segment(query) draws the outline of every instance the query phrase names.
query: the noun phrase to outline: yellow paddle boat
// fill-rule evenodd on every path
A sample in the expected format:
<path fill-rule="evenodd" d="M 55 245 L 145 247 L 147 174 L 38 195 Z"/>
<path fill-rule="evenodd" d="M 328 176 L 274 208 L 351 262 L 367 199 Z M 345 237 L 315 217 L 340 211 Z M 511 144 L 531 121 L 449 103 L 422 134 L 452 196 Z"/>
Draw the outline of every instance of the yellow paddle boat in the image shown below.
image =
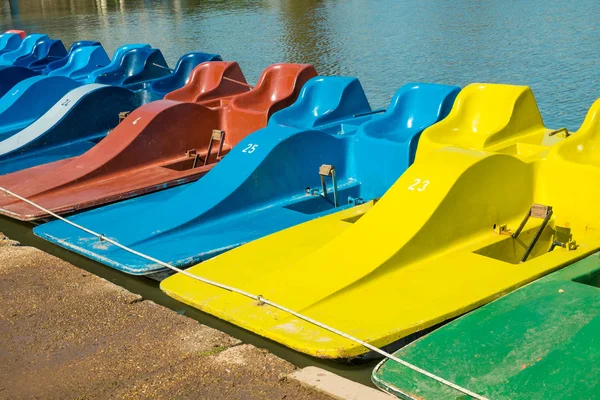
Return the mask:
<path fill-rule="evenodd" d="M 465 313 L 523 285 L 600 249 L 600 209 L 596 204 L 600 194 L 600 100 L 594 104 L 579 132 L 571 136 L 565 129 L 555 131 L 545 128 L 532 93 L 529 87 L 473 83 L 461 91 L 448 117 L 424 131 L 420 140 L 416 161 L 376 204 L 372 202 L 296 226 L 255 241 L 189 269 L 190 273 L 230 285 L 273 301 L 378 347 L 390 349 L 436 325 Z M 178 274 L 162 282 L 161 289 L 174 298 L 304 353 L 323 358 L 348 359 L 368 356 L 367 349 L 358 344 L 270 306 Z"/>

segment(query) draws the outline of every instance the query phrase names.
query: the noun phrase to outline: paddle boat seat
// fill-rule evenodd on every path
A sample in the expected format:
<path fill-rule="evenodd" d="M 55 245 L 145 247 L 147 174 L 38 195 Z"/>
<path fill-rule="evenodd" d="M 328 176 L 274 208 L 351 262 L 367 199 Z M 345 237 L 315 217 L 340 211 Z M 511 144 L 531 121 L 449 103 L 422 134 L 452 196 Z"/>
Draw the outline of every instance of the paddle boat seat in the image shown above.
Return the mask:
<path fill-rule="evenodd" d="M 66 56 L 62 59 L 51 63 L 59 62 L 64 64 L 51 71 L 43 70 L 50 76 L 65 76 L 76 80 L 86 79 L 89 73 L 98 68 L 99 65 L 106 65 L 110 60 L 107 55 L 102 46 L 78 46 L 70 55 Z M 42 72 L 40 68 L 32 68 L 21 66 L 0 66 L 0 97 L 5 95 L 9 91 L 18 83 L 28 78 L 39 75 Z"/>
<path fill-rule="evenodd" d="M 273 113 L 289 106 L 296 100 L 304 83 L 316 75 L 314 67 L 303 64 L 277 64 L 264 71 L 254 89 L 231 100 L 225 114 L 225 129 L 229 138 L 236 142 L 242 139 L 247 133 L 247 129 L 254 131 L 266 126 L 268 120 Z"/>
<path fill-rule="evenodd" d="M 600 167 L 600 98 L 591 107 L 581 127 L 576 136 L 553 149 L 552 155 L 571 162 Z"/>
<path fill-rule="evenodd" d="M 227 250 L 281 229 L 332 213 L 381 196 L 406 168 L 409 146 L 401 143 L 390 144 L 383 141 L 365 141 L 366 134 L 361 128 L 382 115 L 373 114 L 359 81 L 355 78 L 335 77 L 315 77 L 304 85 L 296 102 L 291 106 L 273 114 L 266 128 L 257 131 L 243 139 L 219 164 L 198 182 L 89 211 L 75 216 L 73 220 L 102 230 L 121 242 L 182 267 L 217 256 Z M 99 248 L 87 245 L 85 233 L 70 230 L 69 225 L 49 223 L 35 232 L 40 236 L 128 273 L 158 278 L 164 275 L 164 268 L 109 246 Z M 422 96 L 429 99 L 428 107 L 413 111 L 416 126 L 443 118 L 450 108 L 446 99 L 455 97 L 459 89 L 455 87 L 421 84 L 411 84 L 399 91 L 396 97 Z M 294 87 L 301 87 L 300 82 L 288 82 L 287 90 L 273 90 L 272 95 L 258 86 L 254 89 L 261 95 L 255 97 L 265 112 L 283 100 L 274 94 L 291 93 Z M 135 228 L 124 222 L 128 215 L 147 216 L 160 208 L 162 213 L 152 220 L 136 224 Z M 312 75 L 306 67 L 291 66 L 287 71 L 294 71 L 299 77 Z M 230 104 L 237 103 L 237 108 L 251 97 L 252 91 L 231 100 Z M 323 164 L 330 164 L 335 173 L 320 175 Z M 358 129 L 342 132 L 340 128 L 352 122 Z M 396 114 L 395 105 L 404 103 L 395 99 L 387 113 Z M 249 116 L 255 117 L 256 106 L 249 105 Z M 277 76 L 285 70 L 276 66 Z M 327 186 L 323 192 L 323 179 L 327 179 Z M 390 131 L 397 131 L 398 127 L 390 127 Z M 271 85 L 265 79 L 263 85 Z"/>
<path fill-rule="evenodd" d="M 56 60 L 64 58 L 67 54 L 67 50 L 61 40 L 46 38 L 36 42 L 31 53 L 25 56 L 21 57 L 14 61 L 12 65 L 19 66 L 23 66 L 31 68 L 31 64 L 46 64 Z"/>
<path fill-rule="evenodd" d="M 186 85 L 165 95 L 165 100 L 172 100 L 183 102 L 203 103 L 215 100 L 220 102 L 209 103 L 212 107 L 225 105 L 221 101 L 228 101 L 232 93 L 239 94 L 249 91 L 250 87 L 246 82 L 246 80 L 239 66 L 236 62 L 227 62 L 211 63 L 205 62 L 194 68 Z"/>
<path fill-rule="evenodd" d="M 35 62 L 29 65 L 29 68 L 36 70 L 42 70 L 42 73 L 46 75 L 50 74 L 51 72 L 64 66 L 65 66 L 70 59 L 72 55 L 77 49 L 85 47 L 91 47 L 102 46 L 100 42 L 94 41 L 88 41 L 84 40 L 82 41 L 78 41 L 74 43 L 70 46 L 69 50 L 66 56 L 54 61 L 47 63 L 41 63 Z M 106 57 L 108 58 L 108 54 Z"/>
<path fill-rule="evenodd" d="M 127 44 L 119 47 L 114 53 L 112 59 L 109 64 L 104 67 L 98 68 L 88 79 L 85 83 L 95 83 L 97 77 L 101 75 L 106 73 L 110 73 L 118 69 L 123 62 L 124 55 L 130 50 L 141 48 L 145 48 L 149 49 L 152 47 L 148 44 Z"/>
<path fill-rule="evenodd" d="M 89 81 L 92 82 L 121 86 L 150 80 L 170 75 L 170 70 L 160 50 L 156 49 L 143 47 L 130 49 L 123 53 L 119 65 L 115 68 L 111 65 L 96 71 L 90 76 Z"/>
<path fill-rule="evenodd" d="M 30 55 L 33 51 L 37 43 L 40 42 L 49 41 L 49 36 L 42 34 L 30 34 L 24 38 L 17 49 L 10 51 L 4 53 L 0 55 L 0 65 L 12 65 L 16 61 L 22 57 Z"/>
<path fill-rule="evenodd" d="M 596 343 L 600 329 L 600 254 L 596 253 L 488 304 L 442 327 L 395 353 L 398 357 L 485 397 L 491 399 L 595 398 L 600 390 L 597 377 L 600 372 L 600 356 Z M 372 380 L 381 389 L 400 398 L 465 399 L 464 394 L 434 381 L 393 361 L 384 361 L 373 370 Z"/>
<path fill-rule="evenodd" d="M 179 90 L 187 84 L 195 67 L 205 62 L 212 61 L 222 61 L 221 56 L 214 54 L 196 52 L 184 54 L 178 61 L 175 68 L 170 74 L 163 77 L 126 86 L 128 89 L 141 93 L 144 97 L 144 102 L 152 101 L 164 98 L 169 93 Z"/>
<path fill-rule="evenodd" d="M 22 41 L 22 37 L 19 34 L 8 31 L 0 35 L 0 55 L 14 50 L 18 49 Z"/>
<path fill-rule="evenodd" d="M 169 100 L 161 100 L 146 104 L 129 114 L 105 139 L 81 156 L 44 165 L 0 177 L 0 185 L 6 185 L 39 200 L 57 212 L 66 213 L 115 201 L 185 183 L 200 178 L 235 145 L 236 135 L 228 135 L 224 123 L 227 106 L 221 106 L 221 98 L 204 93 L 210 100 L 205 103 L 185 103 Z M 222 88 L 214 88 L 215 92 L 229 98 L 250 91 L 235 63 L 211 62 L 200 65 L 196 68 L 212 68 L 225 74 L 232 73 L 231 78 L 242 81 L 232 86 L 231 81 L 220 78 L 215 79 L 211 72 L 203 75 L 227 84 L 229 92 L 225 93 Z M 21 209 L 22 205 L 8 201 L 0 206 L 11 216 L 21 219 L 40 219 L 46 216 L 34 209 Z M 226 131 L 225 135 L 214 136 L 213 130 Z M 188 85 L 206 87 L 191 80 Z M 295 86 L 301 86 L 302 82 L 298 81 Z"/>
<path fill-rule="evenodd" d="M 91 45 L 89 46 L 80 46 L 73 50 L 67 60 L 63 65 L 53 65 L 51 71 L 45 71 L 48 76 L 65 76 L 83 83 L 88 79 L 89 75 L 93 73 L 103 66 L 110 63 L 110 59 L 104 48 L 100 45 Z"/>
<path fill-rule="evenodd" d="M 571 146 L 581 132 L 568 137 L 564 130 L 536 134 L 541 117 L 535 105 L 522 99 L 533 99 L 529 88 L 474 84 L 461 90 L 448 117 L 422 132 L 415 162 L 373 207 L 373 201 L 304 223 L 247 244 L 189 269 L 191 273 L 260 295 L 377 346 L 393 349 L 438 324 L 458 316 L 593 252 L 600 247 L 600 210 L 596 204 L 600 189 L 600 169 L 593 165 L 575 163 L 554 155 Z M 297 350 L 318 357 L 344 360 L 373 356 L 360 345 L 288 314 L 246 298 L 177 274 L 163 281 L 160 287 L 172 297 Z M 456 114 L 468 116 L 473 120 L 459 124 L 465 131 L 452 131 L 460 143 L 482 123 L 476 120 L 485 115 L 503 122 L 489 123 L 499 135 L 477 143 L 478 147 L 493 143 L 500 151 L 433 145 L 430 155 L 422 152 L 422 143 L 440 143 L 440 126 L 456 127 Z M 535 151 L 508 151 L 506 146 L 519 146 L 535 146 Z M 147 242 L 124 240 L 126 244 L 145 250 Z M 512 104 L 508 106 L 482 100 L 481 96 Z M 66 234 L 54 238 L 71 241 Z M 117 251 L 113 249 L 108 256 L 113 260 Z M 523 131 L 523 143 L 517 138 Z"/>
<path fill-rule="evenodd" d="M 417 157 L 421 154 L 428 155 L 435 149 L 447 146 L 453 146 L 468 149 L 496 151 L 521 156 L 537 156 L 538 150 L 542 152 L 547 151 L 547 146 L 556 141 L 554 136 L 548 134 L 551 130 L 547 129 L 544 125 L 533 94 L 530 90 L 523 90 L 522 86 L 473 84 L 465 87 L 466 93 L 456 101 L 465 101 L 465 104 L 456 104 L 456 110 L 447 119 L 428 130 L 428 134 L 420 141 Z M 488 96 L 492 87 L 496 97 Z M 559 133 L 558 138 L 565 135 Z"/>
<path fill-rule="evenodd" d="M 210 61 L 222 61 L 221 55 L 198 52 L 192 52 L 184 55 L 179 59 L 172 73 L 168 76 L 151 81 L 149 85 L 152 91 L 164 97 L 168 93 L 185 86 L 189 80 L 193 69 L 200 64 Z"/>

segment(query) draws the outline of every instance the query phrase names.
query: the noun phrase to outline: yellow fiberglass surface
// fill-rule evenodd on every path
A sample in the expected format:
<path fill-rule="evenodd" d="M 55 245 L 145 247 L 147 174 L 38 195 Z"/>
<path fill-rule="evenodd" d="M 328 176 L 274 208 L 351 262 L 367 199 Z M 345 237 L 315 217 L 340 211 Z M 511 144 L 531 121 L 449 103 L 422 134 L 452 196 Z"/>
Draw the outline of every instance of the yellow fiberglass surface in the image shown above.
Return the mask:
<path fill-rule="evenodd" d="M 189 272 L 257 294 L 379 347 L 387 345 L 482 305 L 514 289 L 600 249 L 600 208 L 596 206 L 600 193 L 600 100 L 593 105 L 580 131 L 570 136 L 564 131 L 550 131 L 544 127 L 531 91 L 527 87 L 475 84 L 462 90 L 448 118 L 423 132 L 416 161 L 376 204 L 369 203 L 293 227 L 248 244 L 191 268 Z M 179 274 L 162 281 L 161 288 L 169 295 L 197 308 L 302 352 L 322 358 L 347 359 L 363 355 L 368 350 L 351 341 L 266 305 Z"/>

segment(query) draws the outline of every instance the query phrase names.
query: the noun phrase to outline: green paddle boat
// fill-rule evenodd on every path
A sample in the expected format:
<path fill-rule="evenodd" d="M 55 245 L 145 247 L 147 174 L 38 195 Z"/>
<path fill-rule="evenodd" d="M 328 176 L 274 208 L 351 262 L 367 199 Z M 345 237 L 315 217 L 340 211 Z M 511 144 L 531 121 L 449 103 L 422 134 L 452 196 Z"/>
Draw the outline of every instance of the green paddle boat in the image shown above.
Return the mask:
<path fill-rule="evenodd" d="M 396 352 L 395 356 L 489 399 L 585 399 L 600 398 L 600 252 L 588 257 L 511 293 L 452 322 Z M 381 389 L 404 399 L 468 399 L 466 395 L 391 360 L 380 362 L 373 372 L 372 380 Z"/>

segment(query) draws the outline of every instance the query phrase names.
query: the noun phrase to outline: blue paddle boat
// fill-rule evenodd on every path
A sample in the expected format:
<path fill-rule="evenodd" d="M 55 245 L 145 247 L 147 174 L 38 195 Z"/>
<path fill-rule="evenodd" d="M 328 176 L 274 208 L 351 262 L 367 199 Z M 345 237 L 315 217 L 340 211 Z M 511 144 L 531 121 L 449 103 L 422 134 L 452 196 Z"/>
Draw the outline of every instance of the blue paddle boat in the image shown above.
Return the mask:
<path fill-rule="evenodd" d="M 206 60 L 220 59 L 219 55 L 203 53 L 188 53 L 180 59 L 173 74 L 148 82 L 135 90 L 112 85 L 94 84 L 85 85 L 75 80 L 55 75 L 60 73 L 83 76 L 91 54 L 102 47 L 86 46 L 75 51 L 66 65 L 51 72 L 49 76 L 35 76 L 20 82 L 7 94 L 0 99 L 0 175 L 83 154 L 106 136 L 119 122 L 119 113 L 130 112 L 146 103 L 164 97 L 164 90 L 168 88 L 177 89 L 186 82 L 192 67 Z M 36 98 L 35 106 L 21 107 Z M 82 61 L 80 66 L 77 60 Z"/>
<path fill-rule="evenodd" d="M 305 85 L 298 99 L 293 105 L 274 114 L 270 119 L 267 127 L 246 137 L 218 164 L 197 182 L 99 208 L 70 217 L 72 221 L 104 234 L 125 245 L 179 267 L 187 267 L 253 240 L 291 226 L 380 197 L 408 167 L 414 158 L 417 141 L 421 132 L 447 115 L 459 91 L 459 87 L 427 84 L 407 84 L 395 94 L 388 109 L 372 111 L 358 79 L 342 77 L 315 77 Z M 130 274 L 145 275 L 158 279 L 164 277 L 165 268 L 119 249 L 61 221 L 54 221 L 34 228 L 35 235 Z"/>

